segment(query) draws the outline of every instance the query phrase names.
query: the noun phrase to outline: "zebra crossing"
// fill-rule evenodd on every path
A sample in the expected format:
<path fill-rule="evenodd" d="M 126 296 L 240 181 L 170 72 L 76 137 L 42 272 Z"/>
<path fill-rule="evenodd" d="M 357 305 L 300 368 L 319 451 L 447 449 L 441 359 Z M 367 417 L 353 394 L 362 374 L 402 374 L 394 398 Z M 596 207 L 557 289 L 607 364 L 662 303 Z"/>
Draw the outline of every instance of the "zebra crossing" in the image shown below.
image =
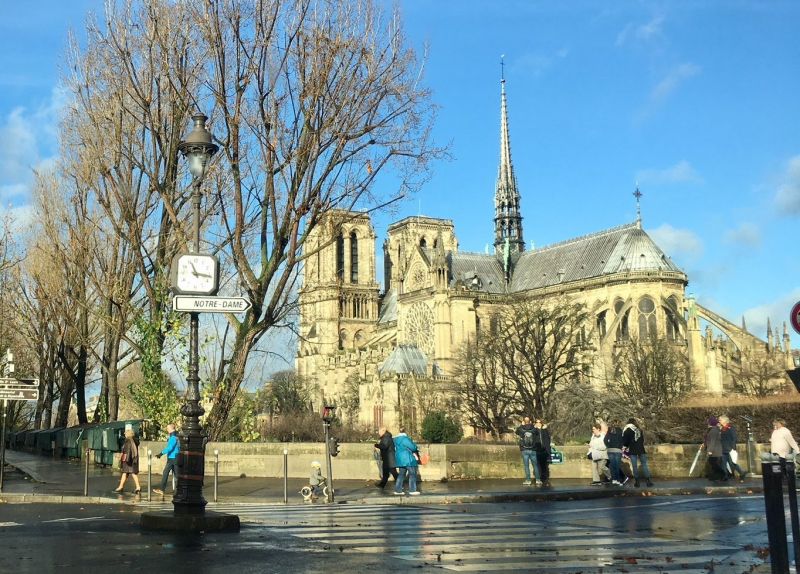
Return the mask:
<path fill-rule="evenodd" d="M 742 552 L 740 547 L 712 541 L 688 540 L 631 534 L 565 524 L 549 524 L 534 520 L 533 513 L 493 514 L 475 514 L 444 507 L 365 505 L 265 505 L 243 504 L 209 504 L 209 510 L 236 513 L 242 522 L 261 525 L 279 534 L 299 538 L 325 550 L 381 554 L 405 561 L 409 567 L 426 567 L 461 572 L 498 572 L 514 570 L 540 573 L 645 572 L 676 573 L 749 572 L 753 562 L 751 553 Z"/>

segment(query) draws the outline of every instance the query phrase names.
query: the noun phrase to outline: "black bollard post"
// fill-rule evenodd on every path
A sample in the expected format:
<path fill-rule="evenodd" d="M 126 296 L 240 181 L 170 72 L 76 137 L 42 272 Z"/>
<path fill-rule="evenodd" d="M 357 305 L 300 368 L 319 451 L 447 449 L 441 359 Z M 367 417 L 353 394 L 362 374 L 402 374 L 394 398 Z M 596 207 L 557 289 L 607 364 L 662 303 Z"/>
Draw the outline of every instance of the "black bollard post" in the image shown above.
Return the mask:
<path fill-rule="evenodd" d="M 284 504 L 288 504 L 288 449 L 283 449 L 283 461 L 284 495 Z"/>
<path fill-rule="evenodd" d="M 88 496 L 89 471 L 89 462 L 90 450 L 88 447 L 85 452 L 86 462 L 85 466 L 84 489 L 84 496 Z"/>
<path fill-rule="evenodd" d="M 762 460 L 762 474 L 766 516 L 772 574 L 785 574 L 789 572 L 789 564 L 782 488 L 783 484 L 783 473 L 780 463 L 776 460 Z"/>
<path fill-rule="evenodd" d="M 214 478 L 213 501 L 216 503 L 218 500 L 218 490 L 219 468 L 219 450 L 215 448 L 214 453 L 215 457 L 214 468 Z"/>
<path fill-rule="evenodd" d="M 796 574 L 800 574 L 800 560 L 797 559 L 800 557 L 800 516 L 798 515 L 795 468 L 795 462 L 791 460 L 787 460 L 785 465 L 790 512 L 793 541 L 793 552 Z"/>

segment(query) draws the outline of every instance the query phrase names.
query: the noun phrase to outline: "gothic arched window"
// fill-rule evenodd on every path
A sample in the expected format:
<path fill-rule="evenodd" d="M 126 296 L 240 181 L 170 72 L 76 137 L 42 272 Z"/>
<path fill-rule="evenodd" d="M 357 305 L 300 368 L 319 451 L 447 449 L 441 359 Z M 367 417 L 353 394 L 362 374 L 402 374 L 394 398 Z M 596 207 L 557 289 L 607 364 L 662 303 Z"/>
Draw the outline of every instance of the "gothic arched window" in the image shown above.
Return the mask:
<path fill-rule="evenodd" d="M 358 283 L 358 239 L 354 230 L 350 235 L 350 283 Z"/>
<path fill-rule="evenodd" d="M 344 262 L 345 258 L 344 249 L 344 238 L 342 234 L 339 234 L 336 239 L 335 249 L 336 267 L 336 276 L 340 281 L 344 279 Z"/>
<path fill-rule="evenodd" d="M 616 341 L 627 341 L 629 338 L 629 324 L 628 324 L 630 309 L 625 311 L 623 316 L 618 321 L 616 333 Z M 617 299 L 614 304 L 615 313 L 619 316 L 622 312 L 625 306 L 623 299 Z"/>
<path fill-rule="evenodd" d="M 421 237 L 419 242 L 419 246 L 423 248 L 426 248 L 427 244 L 425 237 Z"/>
<path fill-rule="evenodd" d="M 656 316 L 655 309 L 656 309 L 654 301 L 649 297 L 642 297 L 638 303 L 639 319 L 638 317 L 639 339 L 649 339 L 658 337 Z"/>
<path fill-rule="evenodd" d="M 606 315 L 607 311 L 604 310 L 596 316 L 596 326 L 599 337 L 601 340 L 605 337 L 607 328 L 606 319 Z"/>

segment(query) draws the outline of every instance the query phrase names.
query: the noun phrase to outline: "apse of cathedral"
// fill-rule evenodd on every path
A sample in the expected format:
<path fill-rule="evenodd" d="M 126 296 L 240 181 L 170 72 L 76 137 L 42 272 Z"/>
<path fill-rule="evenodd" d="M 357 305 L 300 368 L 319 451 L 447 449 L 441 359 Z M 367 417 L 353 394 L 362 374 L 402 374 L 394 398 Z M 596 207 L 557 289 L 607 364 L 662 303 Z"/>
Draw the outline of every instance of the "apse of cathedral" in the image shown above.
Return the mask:
<path fill-rule="evenodd" d="M 734 369 L 741 369 L 746 352 L 771 355 L 786 368 L 793 368 L 788 331 L 784 323 L 782 336 L 769 325 L 766 342 L 747 331 L 745 324 L 737 325 L 694 300 L 686 291 L 688 278 L 642 228 L 638 188 L 634 193 L 637 204 L 636 221 L 534 249 L 525 249 L 520 193 L 512 161 L 504 78 L 501 82 L 500 160 L 494 195 L 494 253 L 472 253 L 459 251 L 454 221 L 421 216 L 408 217 L 389 225 L 383 245 L 383 289 L 377 281 L 376 235 L 368 215 L 356 212 L 334 211 L 313 231 L 305 245 L 306 259 L 300 296 L 300 338 L 296 365 L 297 373 L 318 385 L 321 400 L 334 401 L 355 384 L 359 387 L 359 423 L 376 427 L 397 425 L 404 385 L 417 384 L 417 391 L 446 395 L 457 350 L 476 335 L 498 309 L 515 298 L 562 297 L 584 304 L 593 317 L 590 347 L 600 360 L 590 364 L 603 364 L 612 358 L 615 346 L 632 337 L 663 337 L 687 350 L 696 389 L 715 395 L 731 391 Z M 587 377 L 597 385 L 603 377 Z"/>

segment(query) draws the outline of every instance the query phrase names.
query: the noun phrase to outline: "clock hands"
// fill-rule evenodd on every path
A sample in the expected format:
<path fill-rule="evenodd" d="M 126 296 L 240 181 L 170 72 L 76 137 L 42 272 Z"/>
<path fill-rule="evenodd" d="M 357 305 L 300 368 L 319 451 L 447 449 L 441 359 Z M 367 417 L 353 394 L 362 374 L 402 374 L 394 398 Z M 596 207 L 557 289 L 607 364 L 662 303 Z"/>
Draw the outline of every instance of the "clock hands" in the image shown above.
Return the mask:
<path fill-rule="evenodd" d="M 194 265 L 195 264 L 190 261 L 189 263 L 192 269 L 192 274 L 196 277 L 205 277 L 209 278 L 213 277 L 210 274 L 198 272 Z"/>

